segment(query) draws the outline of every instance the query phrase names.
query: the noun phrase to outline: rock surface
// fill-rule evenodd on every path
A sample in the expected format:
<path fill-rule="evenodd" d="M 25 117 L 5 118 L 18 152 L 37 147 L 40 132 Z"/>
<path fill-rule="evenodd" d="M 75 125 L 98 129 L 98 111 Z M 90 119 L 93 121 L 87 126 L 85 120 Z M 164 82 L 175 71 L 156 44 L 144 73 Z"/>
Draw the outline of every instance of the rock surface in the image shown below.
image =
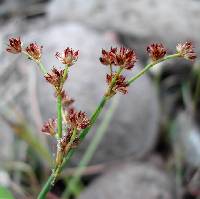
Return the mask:
<path fill-rule="evenodd" d="M 199 36 L 200 26 L 199 22 L 200 18 L 200 2 L 196 0 L 186 1 L 188 0 L 170 0 L 166 1 L 152 0 L 122 0 L 90 0 L 86 1 L 82 0 L 71 0 L 67 1 L 63 0 L 53 0 L 49 5 L 47 9 L 48 19 L 52 21 L 59 20 L 76 20 L 81 21 L 94 27 L 103 30 L 111 30 L 121 34 L 123 40 L 128 46 L 135 47 L 143 54 L 145 47 L 149 42 L 156 41 L 161 41 L 167 44 L 168 49 L 174 49 L 177 42 L 189 39 L 194 40 L 199 50 L 200 42 Z"/>
<path fill-rule="evenodd" d="M 174 192 L 173 188 L 173 184 L 168 176 L 162 171 L 156 168 L 149 164 L 133 163 L 127 163 L 117 167 L 108 171 L 100 177 L 94 182 L 80 195 L 79 199 L 102 199 L 100 198 L 107 199 L 119 199 L 123 198 L 130 199 L 170 199 L 174 198 L 173 196 Z"/>

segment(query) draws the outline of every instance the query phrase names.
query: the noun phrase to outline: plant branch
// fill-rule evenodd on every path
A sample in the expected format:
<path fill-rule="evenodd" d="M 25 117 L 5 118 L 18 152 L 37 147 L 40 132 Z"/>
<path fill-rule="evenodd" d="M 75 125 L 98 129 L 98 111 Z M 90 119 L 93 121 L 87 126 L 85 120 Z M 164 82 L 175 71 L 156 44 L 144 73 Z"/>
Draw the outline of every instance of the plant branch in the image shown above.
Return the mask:
<path fill-rule="evenodd" d="M 105 96 L 103 96 L 103 97 L 94 113 L 92 114 L 90 126 L 83 130 L 80 134 L 80 140 L 82 141 L 90 130 L 100 114 L 109 98 Z M 179 57 L 181 56 L 178 54 L 173 54 L 165 57 L 149 64 L 140 72 L 128 81 L 129 86 L 130 85 L 152 67 L 157 64 L 167 60 Z M 38 199 L 44 199 L 46 195 L 50 189 L 52 184 L 52 182 L 55 178 L 54 177 L 54 173 L 52 173 L 48 180 L 45 184 L 43 188 L 38 197 Z M 64 158 L 63 162 L 61 167 L 56 168 L 56 170 L 59 174 L 62 169 L 69 161 L 75 151 L 75 149 L 70 149 Z M 118 75 L 122 72 L 123 68 L 121 67 L 120 67 L 116 75 L 113 79 L 109 87 L 107 92 L 112 90 L 113 87 L 117 79 Z"/>
<path fill-rule="evenodd" d="M 68 183 L 68 189 L 63 193 L 62 198 L 69 198 L 69 197 L 71 193 L 75 188 L 81 176 L 89 162 L 93 156 L 98 146 L 102 139 L 105 134 L 110 122 L 117 107 L 119 102 L 119 96 L 116 96 L 109 108 L 101 124 L 97 130 L 94 136 L 83 157 L 80 162 L 78 167 L 73 177 Z"/>
<path fill-rule="evenodd" d="M 177 53 L 178 54 L 175 54 L 169 55 L 163 58 L 156 61 L 150 63 L 144 67 L 144 69 L 136 75 L 134 77 L 130 78 L 129 82 L 128 80 L 128 85 L 130 85 L 132 83 L 141 76 L 152 67 L 157 64 L 162 62 L 168 60 L 179 57 L 181 56 Z"/>

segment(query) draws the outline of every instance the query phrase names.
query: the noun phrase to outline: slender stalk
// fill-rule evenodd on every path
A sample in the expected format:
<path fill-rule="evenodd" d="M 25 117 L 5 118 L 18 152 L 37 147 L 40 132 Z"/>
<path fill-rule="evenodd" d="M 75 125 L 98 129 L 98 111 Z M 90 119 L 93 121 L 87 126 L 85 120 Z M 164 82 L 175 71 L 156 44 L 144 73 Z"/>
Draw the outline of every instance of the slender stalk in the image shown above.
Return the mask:
<path fill-rule="evenodd" d="M 155 65 L 164 61 L 178 57 L 180 57 L 180 56 L 178 53 L 176 54 L 169 55 L 163 58 L 156 61 L 150 63 L 140 72 L 129 80 L 128 83 L 130 85 L 132 83 L 141 76 L 152 67 Z"/>
<path fill-rule="evenodd" d="M 112 65 L 110 63 L 110 73 L 112 76 L 113 72 Z"/>
<path fill-rule="evenodd" d="M 63 80 L 65 80 L 67 76 L 68 72 L 68 70 L 69 66 L 67 65 L 66 64 L 63 76 Z"/>
<path fill-rule="evenodd" d="M 58 130 L 57 135 L 58 133 L 58 138 L 61 138 L 62 136 L 62 98 L 60 94 L 57 96 L 57 120 Z"/>
<path fill-rule="evenodd" d="M 79 164 L 79 165 L 73 177 L 69 182 L 68 185 L 68 189 L 63 193 L 62 198 L 64 199 L 69 198 L 69 197 L 71 193 L 75 188 L 85 168 L 86 167 L 93 156 L 98 146 L 106 132 L 107 129 L 110 123 L 114 113 L 118 105 L 119 101 L 119 96 L 116 96 L 116 97 L 113 101 L 106 114 L 105 117 L 102 122 L 94 136 L 94 137 L 91 142 Z"/>
<path fill-rule="evenodd" d="M 40 61 L 36 61 L 36 62 L 40 68 L 40 69 L 44 75 L 45 74 L 48 72 L 45 67 Z"/>
<path fill-rule="evenodd" d="M 80 140 L 83 140 L 92 127 L 93 125 L 96 121 L 106 103 L 109 98 L 105 96 L 104 96 L 100 102 L 97 108 L 93 114 L 90 121 L 92 121 L 91 122 L 90 126 L 82 131 L 80 135 Z M 149 64 L 140 72 L 135 76 L 128 81 L 129 86 L 131 84 L 137 79 L 141 76 L 152 67 L 157 64 L 166 60 L 172 59 L 181 56 L 178 54 L 172 54 L 174 55 L 169 55 L 155 62 Z M 44 199 L 49 190 L 50 190 L 52 182 L 55 178 L 54 177 L 54 173 L 52 173 L 48 180 L 45 184 L 40 193 L 38 197 L 38 199 Z M 61 167 L 57 168 L 56 169 L 58 173 L 62 170 L 63 167 L 67 164 L 74 153 L 75 150 L 74 149 L 70 149 L 68 153 L 66 155 L 63 161 L 63 163 Z M 113 79 L 109 88 L 107 92 L 111 90 L 115 83 L 118 75 L 122 72 L 123 68 L 120 68 L 117 73 L 117 75 Z"/>
<path fill-rule="evenodd" d="M 43 187 L 43 188 L 39 194 L 37 198 L 38 199 L 45 199 L 48 192 L 49 192 L 49 188 L 51 187 L 51 183 L 52 183 L 54 178 L 54 174 L 52 173 Z"/>

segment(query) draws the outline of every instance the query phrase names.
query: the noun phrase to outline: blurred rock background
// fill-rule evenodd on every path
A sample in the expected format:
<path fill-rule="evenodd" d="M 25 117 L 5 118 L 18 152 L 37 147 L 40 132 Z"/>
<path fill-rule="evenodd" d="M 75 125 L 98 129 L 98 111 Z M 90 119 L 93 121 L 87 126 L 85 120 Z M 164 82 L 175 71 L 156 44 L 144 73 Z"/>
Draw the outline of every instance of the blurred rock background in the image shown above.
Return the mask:
<path fill-rule="evenodd" d="M 61 51 L 68 46 L 80 50 L 80 57 L 76 65 L 70 72 L 69 81 L 66 85 L 66 89 L 72 97 L 76 99 L 76 106 L 90 115 L 98 103 L 105 90 L 105 76 L 107 68 L 100 64 L 99 59 L 102 47 L 107 49 L 111 46 L 124 46 L 132 48 L 136 51 L 139 60 L 132 73 L 136 74 L 148 61 L 146 46 L 153 42 L 163 42 L 167 47 L 169 52 L 174 51 L 176 44 L 181 41 L 192 40 L 195 44 L 198 55 L 200 51 L 200 2 L 196 0 L 170 0 L 166 1 L 152 0 L 108 0 L 51 0 L 0 0 L 0 61 L 1 65 L 0 76 L 0 151 L 0 168 L 5 169 L 5 161 L 21 161 L 30 163 L 29 147 L 16 136 L 22 130 L 27 129 L 48 148 L 54 156 L 56 146 L 54 142 L 42 134 L 40 130 L 43 122 L 52 116 L 56 117 L 55 101 L 52 88 L 47 84 L 34 63 L 21 57 L 11 55 L 5 52 L 7 39 L 12 36 L 20 36 L 25 45 L 31 42 L 36 42 L 43 46 L 43 63 L 49 70 L 53 65 L 60 66 L 54 55 L 56 51 Z M 89 165 L 113 165 L 118 168 L 114 171 L 107 170 L 107 174 L 101 176 L 80 198 L 118 198 L 165 198 L 195 198 L 199 195 L 191 193 L 185 185 L 190 182 L 189 174 L 193 175 L 200 164 L 199 139 L 199 106 L 196 106 L 195 111 L 190 109 L 191 104 L 190 100 L 185 104 L 181 90 L 184 83 L 188 81 L 195 85 L 196 80 L 193 75 L 193 64 L 185 61 L 173 61 L 162 65 L 162 71 L 156 68 L 138 80 L 130 87 L 128 95 L 120 97 L 120 102 L 105 136 L 91 161 Z M 77 165 L 93 137 L 98 126 L 104 117 L 103 113 L 92 132 L 80 147 L 70 163 L 71 167 Z M 173 175 L 179 163 L 184 164 L 177 171 L 188 172 L 188 183 L 180 180 L 180 175 Z M 177 133 L 170 137 L 171 126 L 170 121 L 177 121 Z M 118 187 L 128 187 L 118 192 L 107 192 L 107 183 L 112 184 L 109 190 L 114 190 Z M 152 183 L 153 178 L 153 185 L 147 190 L 149 194 L 143 195 L 148 185 Z M 121 169 L 117 166 L 123 159 L 125 165 Z M 14 181 L 20 183 L 19 178 L 15 176 Z M 161 173 L 157 172 L 158 164 L 161 168 Z M 100 186 L 98 194 L 94 195 L 94 189 L 98 190 Z M 166 168 L 169 167 L 175 167 L 174 171 Z M 184 156 L 179 153 L 185 150 Z M 117 179 L 111 181 L 113 175 Z M 166 177 L 170 172 L 171 178 Z M 141 166 L 136 165 L 139 160 Z M 148 167 L 150 161 L 152 169 Z M 93 172 L 95 176 L 100 173 Z M 191 92 L 194 90 L 192 85 Z"/>

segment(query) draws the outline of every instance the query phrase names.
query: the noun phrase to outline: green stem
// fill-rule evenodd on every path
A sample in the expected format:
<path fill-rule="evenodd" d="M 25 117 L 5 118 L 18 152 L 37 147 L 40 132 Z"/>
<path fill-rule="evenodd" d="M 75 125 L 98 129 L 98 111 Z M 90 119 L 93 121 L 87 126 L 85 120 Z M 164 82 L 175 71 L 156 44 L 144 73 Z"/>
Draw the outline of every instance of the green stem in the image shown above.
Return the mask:
<path fill-rule="evenodd" d="M 109 98 L 108 98 L 105 96 L 104 96 L 99 104 L 97 108 L 93 114 L 90 121 L 91 121 L 90 126 L 82 131 L 80 135 L 80 140 L 83 140 L 96 121 L 106 103 Z M 166 60 L 172 59 L 181 56 L 178 54 L 174 54 L 165 57 L 152 63 L 147 65 L 144 69 L 135 76 L 128 81 L 129 86 L 132 83 L 141 76 L 148 70 L 155 65 Z M 37 198 L 40 199 L 44 199 L 46 195 L 50 189 L 51 188 L 52 180 L 56 178 L 52 177 L 53 174 L 54 176 L 54 173 L 52 173 L 42 190 L 41 192 L 45 193 L 41 195 L 42 196 Z M 70 149 L 63 161 L 63 163 L 61 167 L 57 168 L 59 170 L 58 173 L 61 171 L 64 166 L 68 163 L 75 151 L 74 149 Z M 123 68 L 120 68 L 117 73 L 117 75 L 113 79 L 109 88 L 111 90 L 116 80 L 118 75 L 122 72 Z"/>
<path fill-rule="evenodd" d="M 57 118 L 58 132 L 58 138 L 61 138 L 62 136 L 62 99 L 61 95 L 58 95 L 57 98 Z"/>
<path fill-rule="evenodd" d="M 51 184 L 53 181 L 54 177 L 54 173 L 52 173 L 50 177 L 49 177 L 47 181 L 43 187 L 43 188 L 39 194 L 37 198 L 38 199 L 45 199 L 48 192 L 49 192 L 51 185 Z"/>
<path fill-rule="evenodd" d="M 110 63 L 110 74 L 112 75 L 113 74 L 112 65 Z"/>
<path fill-rule="evenodd" d="M 134 81 L 140 77 L 147 71 L 152 67 L 157 64 L 162 62 L 168 60 L 178 57 L 180 57 L 180 56 L 178 53 L 176 54 L 169 55 L 163 58 L 156 61 L 152 62 L 146 66 L 143 70 L 129 80 L 128 83 L 129 85 L 134 82 Z"/>
<path fill-rule="evenodd" d="M 48 73 L 48 72 L 45 67 L 40 61 L 36 61 L 36 62 L 40 68 L 40 69 L 44 75 L 45 74 Z"/>
<path fill-rule="evenodd" d="M 66 64 L 63 76 L 63 80 L 65 80 L 67 76 L 68 72 L 68 70 L 69 66 L 67 65 Z"/>
<path fill-rule="evenodd" d="M 119 102 L 119 96 L 117 96 L 113 101 L 113 102 L 109 108 L 101 124 L 97 130 L 91 142 L 84 155 L 79 164 L 78 168 L 75 172 L 74 176 L 73 177 L 69 182 L 68 185 L 68 189 L 63 193 L 62 198 L 69 198 L 69 197 L 71 193 L 74 189 L 79 181 L 80 177 L 82 174 L 85 168 L 86 167 L 93 156 L 98 146 L 102 139 L 105 134 L 110 122 L 117 107 Z"/>

